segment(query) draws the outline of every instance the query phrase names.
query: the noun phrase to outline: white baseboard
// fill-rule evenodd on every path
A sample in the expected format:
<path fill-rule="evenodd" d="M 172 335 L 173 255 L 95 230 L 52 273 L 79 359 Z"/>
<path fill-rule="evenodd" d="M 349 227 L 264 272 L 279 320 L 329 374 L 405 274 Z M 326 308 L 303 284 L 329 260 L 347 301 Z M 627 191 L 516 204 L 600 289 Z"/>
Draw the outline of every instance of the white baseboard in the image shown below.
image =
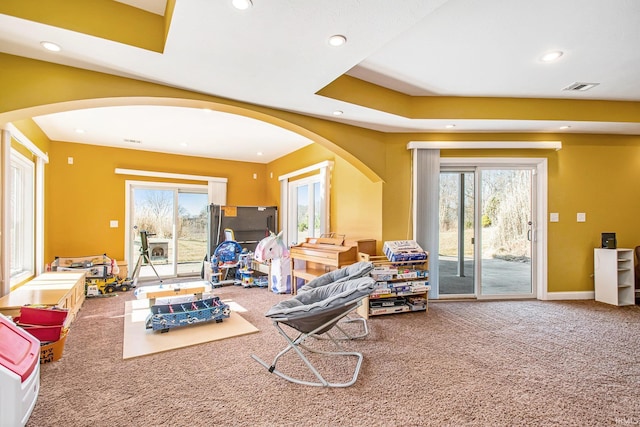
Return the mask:
<path fill-rule="evenodd" d="M 591 300 L 595 299 L 595 291 L 577 291 L 575 292 L 547 292 L 545 300 Z"/>

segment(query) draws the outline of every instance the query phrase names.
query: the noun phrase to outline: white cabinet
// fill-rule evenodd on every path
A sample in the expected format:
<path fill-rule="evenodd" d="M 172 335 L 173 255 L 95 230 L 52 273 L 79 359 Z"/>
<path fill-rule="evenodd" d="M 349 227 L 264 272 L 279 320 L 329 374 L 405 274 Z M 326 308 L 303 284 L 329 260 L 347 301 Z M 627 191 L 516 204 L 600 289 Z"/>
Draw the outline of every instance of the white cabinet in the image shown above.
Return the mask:
<path fill-rule="evenodd" d="M 632 249 L 604 249 L 596 248 L 594 254 L 595 300 L 606 303 L 620 306 L 625 305 L 635 305 L 634 274 L 634 257 Z"/>

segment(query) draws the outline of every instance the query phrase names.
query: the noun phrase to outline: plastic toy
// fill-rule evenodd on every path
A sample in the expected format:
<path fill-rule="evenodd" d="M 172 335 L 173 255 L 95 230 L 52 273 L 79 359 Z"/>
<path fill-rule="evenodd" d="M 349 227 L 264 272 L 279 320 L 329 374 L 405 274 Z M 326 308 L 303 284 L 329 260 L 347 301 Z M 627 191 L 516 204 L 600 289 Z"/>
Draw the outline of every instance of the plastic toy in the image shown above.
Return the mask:
<path fill-rule="evenodd" d="M 117 291 L 125 292 L 135 287 L 131 278 L 121 278 L 117 277 L 117 263 L 105 254 L 102 255 L 78 257 L 56 257 L 51 266 L 51 271 L 76 271 L 81 270 L 86 271 L 85 282 L 85 292 L 87 296 L 97 296 L 105 294 L 110 294 Z"/>
<path fill-rule="evenodd" d="M 253 253 L 248 251 L 245 247 L 242 252 L 239 258 L 239 267 L 237 271 L 236 278 L 239 279 L 241 285 L 246 288 L 255 287 L 265 287 L 269 284 L 263 281 L 259 281 L 253 276 L 254 272 L 252 268 L 252 261 L 254 257 Z"/>
<path fill-rule="evenodd" d="M 289 250 L 284 242 L 282 237 L 283 231 L 278 234 L 270 233 L 270 235 L 259 242 L 256 248 L 254 255 L 255 259 L 260 262 L 265 262 L 270 261 L 270 275 L 269 279 L 272 291 L 276 293 L 291 293 L 291 264 L 289 254 Z"/>
<path fill-rule="evenodd" d="M 214 252 L 211 263 L 213 272 L 211 282 L 214 287 L 220 287 L 226 284 L 240 284 L 239 278 L 236 278 L 237 271 L 240 264 L 240 256 L 243 250 L 241 246 L 235 241 L 229 240 L 220 243 Z M 227 278 L 231 276 L 231 280 Z"/>
<path fill-rule="evenodd" d="M 146 329 L 160 330 L 162 333 L 167 332 L 172 328 L 179 327 L 212 321 L 219 323 L 230 316 L 230 306 L 223 302 L 217 297 L 209 298 L 180 303 L 153 305 L 145 323 Z"/>

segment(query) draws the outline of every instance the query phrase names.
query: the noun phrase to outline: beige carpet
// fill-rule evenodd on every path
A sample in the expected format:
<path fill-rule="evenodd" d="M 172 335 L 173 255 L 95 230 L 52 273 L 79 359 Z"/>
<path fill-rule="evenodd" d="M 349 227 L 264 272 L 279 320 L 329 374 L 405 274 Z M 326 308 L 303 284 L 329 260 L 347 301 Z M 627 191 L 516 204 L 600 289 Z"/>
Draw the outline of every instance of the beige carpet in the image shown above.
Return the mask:
<path fill-rule="evenodd" d="M 230 301 L 224 301 L 231 306 L 232 312 L 229 318 L 225 319 L 221 323 L 211 322 L 202 323 L 184 327 L 174 328 L 165 334 L 145 328 L 145 321 L 149 311 L 149 299 L 125 301 L 123 353 L 123 359 L 127 359 L 199 344 L 248 334 L 258 332 L 257 328 L 240 316 L 237 312 L 245 310 L 240 306 Z"/>
<path fill-rule="evenodd" d="M 268 362 L 287 344 L 264 313 L 276 303 L 291 298 L 261 289 L 227 285 L 214 291 L 222 300 L 232 300 L 249 310 L 239 315 L 259 328 L 261 332 L 124 360 L 122 350 L 125 301 L 136 299 L 131 292 L 118 293 L 117 297 L 87 299 L 68 333 L 63 357 L 58 361 L 42 365 L 38 400 L 26 427 L 203 426 L 222 424 L 235 427 L 432 427 L 589 427 L 640 426 L 640 306 L 617 307 L 591 301 L 528 301 L 430 302 L 429 311 L 372 317 L 368 322 L 370 333 L 367 338 L 340 343 L 345 349 L 363 352 L 364 360 L 359 378 L 352 387 L 328 389 L 294 384 L 278 377 L 250 358 L 253 353 Z M 292 350 L 278 361 L 278 368 L 291 375 L 312 379 L 309 370 Z M 349 374 L 350 366 L 319 356 L 312 360 L 318 369 L 340 380 Z M 330 340 L 312 340 L 307 343 L 317 349 L 332 348 Z"/>

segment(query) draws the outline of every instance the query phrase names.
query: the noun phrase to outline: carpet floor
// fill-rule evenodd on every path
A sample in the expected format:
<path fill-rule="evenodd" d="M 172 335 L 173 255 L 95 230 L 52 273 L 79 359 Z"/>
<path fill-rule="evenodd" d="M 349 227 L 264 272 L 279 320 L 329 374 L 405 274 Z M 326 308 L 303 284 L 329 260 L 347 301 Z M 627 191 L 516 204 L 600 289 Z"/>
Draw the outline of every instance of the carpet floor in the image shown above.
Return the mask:
<path fill-rule="evenodd" d="M 329 389 L 292 384 L 270 373 L 250 357 L 253 353 L 269 363 L 285 343 L 264 314 L 272 305 L 291 296 L 273 294 L 265 289 L 230 286 L 215 290 L 220 298 L 233 300 L 248 310 L 242 316 L 261 331 L 256 333 L 125 360 L 122 359 L 124 301 L 135 299 L 131 291 L 114 297 L 88 299 L 70 329 L 62 360 L 41 366 L 41 391 L 27 426 L 209 426 L 219 424 L 234 426 L 587 426 L 640 425 L 640 306 L 614 307 L 592 301 L 545 302 L 540 301 L 430 302 L 428 311 L 369 318 L 370 336 L 343 344 L 346 349 L 363 352 L 365 358 L 359 378 L 351 388 Z M 316 366 L 337 379 L 348 377 L 352 368 L 319 359 Z M 303 377 L 309 373 L 293 353 L 277 365 Z M 332 343 L 315 339 L 312 345 L 321 348 Z"/>

